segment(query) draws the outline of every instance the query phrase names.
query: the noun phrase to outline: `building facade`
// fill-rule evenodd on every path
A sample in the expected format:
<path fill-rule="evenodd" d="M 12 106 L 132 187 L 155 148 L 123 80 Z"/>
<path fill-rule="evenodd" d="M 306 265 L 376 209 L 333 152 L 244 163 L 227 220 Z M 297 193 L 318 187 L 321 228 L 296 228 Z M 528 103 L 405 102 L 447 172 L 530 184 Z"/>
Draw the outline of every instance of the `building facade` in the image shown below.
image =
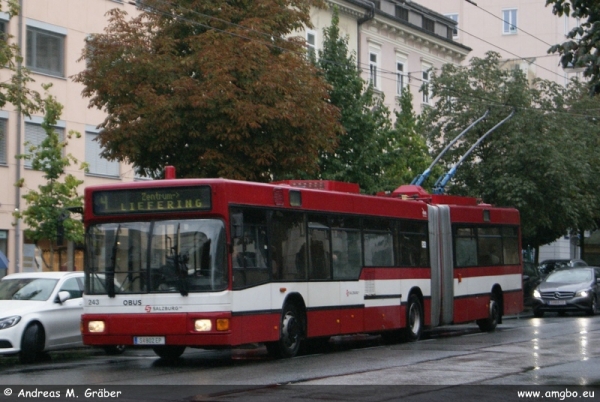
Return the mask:
<path fill-rule="evenodd" d="M 578 72 L 563 69 L 560 64 L 560 55 L 547 52 L 551 46 L 565 41 L 567 33 L 579 24 L 578 20 L 570 17 L 553 15 L 551 6 L 546 6 L 546 0 L 485 0 L 481 1 L 447 0 L 442 2 L 434 0 L 418 0 L 419 4 L 430 8 L 457 22 L 456 28 L 453 34 L 453 39 L 469 47 L 472 51 L 465 63 L 472 57 L 482 58 L 489 50 L 501 54 L 505 68 L 520 68 L 530 79 L 539 78 L 550 80 L 564 85 Z"/>
<path fill-rule="evenodd" d="M 65 151 L 81 161 L 89 163 L 89 174 L 72 164 L 67 171 L 86 183 L 79 188 L 81 194 L 85 185 L 134 180 L 134 172 L 130 166 L 105 160 L 100 157 L 98 144 L 94 139 L 98 133 L 96 126 L 104 120 L 104 114 L 97 110 L 88 108 L 88 100 L 81 97 L 83 86 L 72 81 L 71 77 L 82 70 L 83 61 L 79 61 L 86 38 L 90 33 L 101 32 L 107 23 L 106 13 L 112 8 L 119 7 L 130 13 L 136 13 L 135 6 L 122 2 L 106 0 L 21 0 L 21 10 L 20 15 L 9 19 L 9 14 L 0 13 L 1 26 L 15 44 L 19 44 L 24 61 L 23 66 L 30 70 L 30 76 L 36 81 L 27 86 L 43 94 L 42 84 L 52 84 L 49 92 L 65 107 L 55 129 L 63 139 L 72 131 L 81 133 L 81 138 L 71 137 Z M 48 248 L 41 244 L 37 247 L 23 235 L 24 223 L 13 218 L 13 211 L 26 208 L 26 204 L 22 196 L 45 182 L 41 173 L 32 169 L 29 161 L 15 158 L 15 155 L 27 153 L 27 144 L 39 145 L 46 135 L 41 126 L 43 115 L 22 116 L 8 104 L 0 112 L 0 129 L 3 134 L 0 138 L 0 184 L 4 190 L 0 194 L 0 249 L 9 259 L 8 273 L 40 270 L 42 256 L 48 257 Z M 83 254 L 71 245 L 62 248 L 55 256 L 53 269 L 83 269 Z M 8 70 L 0 70 L 0 77 L 4 82 L 9 76 Z M 74 263 L 67 259 L 67 253 L 75 256 Z M 23 186 L 15 186 L 22 178 Z"/>
<path fill-rule="evenodd" d="M 453 39 L 452 33 L 455 28 L 455 21 L 441 14 L 414 3 L 390 0 L 327 0 L 328 8 L 324 10 L 313 10 L 311 20 L 316 28 L 305 33 L 308 44 L 314 43 L 315 52 L 323 49 L 323 29 L 331 24 L 333 6 L 339 9 L 341 34 L 347 36 L 349 49 L 355 56 L 364 80 L 372 85 L 380 96 L 384 97 L 385 104 L 392 111 L 399 109 L 397 100 L 402 91 L 409 90 L 413 96 L 413 109 L 418 115 L 423 108 L 434 103 L 427 91 L 423 90 L 430 78 L 432 71 L 447 63 L 459 64 L 465 60 L 471 49 Z"/>

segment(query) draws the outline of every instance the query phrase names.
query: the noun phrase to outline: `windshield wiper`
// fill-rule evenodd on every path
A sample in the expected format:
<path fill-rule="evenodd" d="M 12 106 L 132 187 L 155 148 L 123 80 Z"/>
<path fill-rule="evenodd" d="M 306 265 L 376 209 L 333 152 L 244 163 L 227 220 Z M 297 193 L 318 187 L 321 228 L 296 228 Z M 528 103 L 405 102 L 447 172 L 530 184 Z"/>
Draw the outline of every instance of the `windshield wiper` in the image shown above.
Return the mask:
<path fill-rule="evenodd" d="M 110 298 L 115 298 L 115 292 L 114 279 L 116 264 L 116 258 L 118 250 L 118 240 L 119 238 L 121 225 L 119 224 L 116 231 L 112 249 L 112 254 L 110 260 L 111 264 L 106 269 L 106 278 L 105 285 L 107 293 Z"/>
<path fill-rule="evenodd" d="M 179 289 L 181 296 L 187 296 L 188 294 L 187 271 L 187 267 L 180 254 L 179 246 L 180 228 L 180 224 L 179 222 L 175 240 L 175 244 L 173 247 L 174 252 L 173 261 L 176 272 L 178 277 Z"/>

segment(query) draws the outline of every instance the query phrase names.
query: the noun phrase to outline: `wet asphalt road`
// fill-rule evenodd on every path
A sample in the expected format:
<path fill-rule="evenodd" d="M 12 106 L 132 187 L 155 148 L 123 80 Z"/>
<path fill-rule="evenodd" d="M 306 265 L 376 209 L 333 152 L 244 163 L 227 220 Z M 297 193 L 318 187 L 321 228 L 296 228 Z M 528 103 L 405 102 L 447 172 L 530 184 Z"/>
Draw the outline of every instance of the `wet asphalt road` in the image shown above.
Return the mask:
<path fill-rule="evenodd" d="M 167 362 L 157 358 L 150 349 L 130 349 L 120 356 L 106 356 L 100 350 L 88 349 L 50 354 L 47 360 L 30 365 L 21 365 L 14 359 L 3 358 L 0 364 L 0 389 L 11 389 L 12 395 L 0 394 L 0 401 L 24 400 L 16 390 L 34 388 L 59 392 L 61 397 L 53 397 L 46 400 L 149 400 L 163 401 L 236 400 L 362 400 L 384 401 L 393 400 L 417 401 L 436 400 L 539 400 L 540 396 L 527 399 L 516 394 L 523 391 L 541 391 L 545 400 L 568 400 L 570 396 L 580 400 L 591 392 L 600 399 L 600 316 L 569 315 L 562 317 L 548 314 L 544 319 L 525 314 L 519 317 L 508 317 L 493 333 L 481 333 L 474 324 L 441 328 L 427 333 L 424 340 L 414 343 L 383 344 L 377 336 L 359 336 L 334 339 L 327 348 L 291 359 L 272 360 L 260 344 L 229 351 L 189 350 L 176 362 Z M 119 395 L 108 393 L 121 391 Z"/>

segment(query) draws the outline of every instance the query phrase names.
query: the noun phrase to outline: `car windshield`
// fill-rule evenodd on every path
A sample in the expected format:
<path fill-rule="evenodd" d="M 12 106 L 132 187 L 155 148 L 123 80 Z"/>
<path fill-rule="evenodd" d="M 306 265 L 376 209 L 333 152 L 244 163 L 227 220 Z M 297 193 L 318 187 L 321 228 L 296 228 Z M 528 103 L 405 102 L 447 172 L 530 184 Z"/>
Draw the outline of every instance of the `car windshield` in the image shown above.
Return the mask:
<path fill-rule="evenodd" d="M 547 277 L 546 282 L 553 283 L 579 283 L 593 280 L 592 279 L 592 271 L 588 269 L 580 269 L 576 270 L 565 270 L 557 271 L 551 274 Z"/>
<path fill-rule="evenodd" d="M 57 279 L 23 278 L 17 279 L 5 279 L 0 282 L 0 300 L 24 300 L 45 301 L 49 298 L 58 281 Z"/>
<path fill-rule="evenodd" d="M 166 292 L 186 294 L 190 292 L 217 291 L 227 288 L 227 274 L 225 229 L 223 221 L 216 219 L 192 219 L 184 220 L 147 221 L 91 225 L 87 233 L 86 294 L 104 294 Z"/>

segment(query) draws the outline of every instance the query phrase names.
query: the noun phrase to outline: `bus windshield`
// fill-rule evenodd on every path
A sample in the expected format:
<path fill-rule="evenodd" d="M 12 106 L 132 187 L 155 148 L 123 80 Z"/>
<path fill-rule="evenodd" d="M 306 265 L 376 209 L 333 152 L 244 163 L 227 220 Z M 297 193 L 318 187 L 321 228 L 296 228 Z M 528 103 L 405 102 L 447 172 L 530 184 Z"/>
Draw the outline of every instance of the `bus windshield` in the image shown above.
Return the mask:
<path fill-rule="evenodd" d="M 106 294 L 110 295 L 128 293 L 180 293 L 217 291 L 227 289 L 226 241 L 224 223 L 217 219 L 192 219 L 184 220 L 146 221 L 119 223 L 107 223 L 91 225 L 86 233 L 86 294 Z"/>

